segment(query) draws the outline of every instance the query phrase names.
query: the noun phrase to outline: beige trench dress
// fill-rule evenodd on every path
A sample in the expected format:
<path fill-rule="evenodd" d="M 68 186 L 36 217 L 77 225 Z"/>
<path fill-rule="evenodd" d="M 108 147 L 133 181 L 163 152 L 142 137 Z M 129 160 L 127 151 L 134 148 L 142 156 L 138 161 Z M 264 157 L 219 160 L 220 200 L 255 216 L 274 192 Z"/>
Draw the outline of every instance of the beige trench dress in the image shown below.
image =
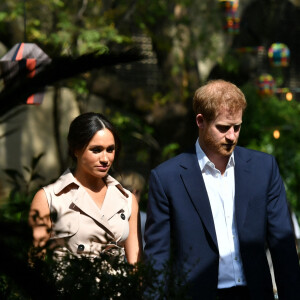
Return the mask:
<path fill-rule="evenodd" d="M 106 181 L 108 189 L 104 200 L 101 209 L 95 203 L 80 183 L 75 178 L 69 168 L 56 182 L 43 188 L 46 194 L 51 214 L 52 226 L 51 240 L 57 255 L 63 255 L 67 253 L 78 255 L 84 255 L 94 257 L 99 256 L 100 253 L 114 251 L 117 249 L 121 250 L 122 255 L 124 255 L 124 245 L 129 233 L 129 218 L 131 214 L 132 198 L 132 194 L 121 186 L 119 182 L 112 177 L 108 175 Z"/>

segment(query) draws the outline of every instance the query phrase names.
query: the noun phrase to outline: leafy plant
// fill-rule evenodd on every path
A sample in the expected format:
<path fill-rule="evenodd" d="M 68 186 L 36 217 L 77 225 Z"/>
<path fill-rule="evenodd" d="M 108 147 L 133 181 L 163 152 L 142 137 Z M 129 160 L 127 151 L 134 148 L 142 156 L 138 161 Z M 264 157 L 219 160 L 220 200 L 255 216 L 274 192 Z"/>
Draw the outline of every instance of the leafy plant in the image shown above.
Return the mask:
<path fill-rule="evenodd" d="M 8 181 L 13 187 L 11 191 L 11 197 L 13 198 L 17 192 L 25 195 L 29 195 L 32 192 L 31 187 L 32 183 L 33 183 L 39 180 L 44 180 L 44 177 L 40 175 L 37 171 L 37 166 L 40 160 L 44 155 L 44 153 L 42 153 L 34 157 L 33 156 L 30 167 L 26 166 L 22 166 L 25 174 L 22 173 L 17 170 L 11 169 L 4 169 L 4 171 L 8 177 Z"/>
<path fill-rule="evenodd" d="M 154 298 L 159 299 L 187 299 L 187 287 L 184 276 L 178 278 L 172 269 L 171 264 L 166 264 L 163 270 L 158 271 L 153 268 L 151 263 L 147 264 L 142 262 L 132 266 L 117 256 L 112 256 L 108 254 L 102 254 L 98 257 L 92 259 L 84 256 L 80 257 L 71 255 L 57 258 L 49 248 L 45 259 L 41 259 L 34 255 L 34 249 L 30 251 L 31 239 L 31 232 L 25 222 L 12 222 L 2 218 L 0 222 L 0 245 L 2 252 L 0 259 L 0 299 L 84 299 L 142 299 L 149 300 Z M 32 255 L 29 264 L 28 255 L 28 250 Z"/>

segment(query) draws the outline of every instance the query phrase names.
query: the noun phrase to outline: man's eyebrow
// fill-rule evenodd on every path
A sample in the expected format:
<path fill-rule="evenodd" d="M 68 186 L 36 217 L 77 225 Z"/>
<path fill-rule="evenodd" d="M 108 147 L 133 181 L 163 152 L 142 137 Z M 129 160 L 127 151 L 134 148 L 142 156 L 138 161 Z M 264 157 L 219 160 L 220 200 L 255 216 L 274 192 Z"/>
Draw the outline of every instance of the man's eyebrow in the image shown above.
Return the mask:
<path fill-rule="evenodd" d="M 239 126 L 243 123 L 241 122 L 239 123 L 225 124 L 216 124 L 216 126 L 228 127 L 235 126 Z"/>

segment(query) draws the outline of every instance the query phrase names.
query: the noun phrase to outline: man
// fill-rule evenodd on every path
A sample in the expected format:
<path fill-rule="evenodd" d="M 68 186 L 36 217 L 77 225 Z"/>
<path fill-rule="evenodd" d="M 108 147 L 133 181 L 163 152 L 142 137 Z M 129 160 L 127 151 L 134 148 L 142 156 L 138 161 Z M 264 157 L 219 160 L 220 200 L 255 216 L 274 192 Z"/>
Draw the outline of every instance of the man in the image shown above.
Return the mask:
<path fill-rule="evenodd" d="M 145 253 L 146 259 L 153 261 L 155 269 L 163 268 L 170 258 L 175 262 L 176 274 L 182 271 L 186 276 L 191 299 L 231 299 L 242 299 L 265 300 L 274 299 L 271 277 L 266 256 L 266 246 L 271 251 L 278 290 L 280 300 L 291 300 L 300 299 L 300 272 L 291 222 L 286 199 L 284 186 L 274 156 L 236 146 L 241 128 L 243 113 L 246 107 L 245 95 L 233 84 L 222 80 L 216 80 L 208 83 L 196 91 L 193 101 L 193 107 L 196 114 L 196 121 L 199 131 L 199 137 L 193 149 L 183 153 L 152 170 L 150 178 L 148 207 L 145 237 L 146 242 Z"/>

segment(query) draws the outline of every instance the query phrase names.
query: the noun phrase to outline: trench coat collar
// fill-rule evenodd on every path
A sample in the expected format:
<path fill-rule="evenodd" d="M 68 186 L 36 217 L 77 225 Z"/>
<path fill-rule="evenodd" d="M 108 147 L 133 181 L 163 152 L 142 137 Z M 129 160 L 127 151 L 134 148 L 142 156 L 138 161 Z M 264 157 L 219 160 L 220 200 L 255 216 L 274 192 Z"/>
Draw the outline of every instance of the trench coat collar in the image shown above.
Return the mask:
<path fill-rule="evenodd" d="M 56 195 L 58 194 L 65 188 L 69 185 L 73 183 L 77 185 L 78 187 L 82 185 L 77 181 L 77 180 L 72 173 L 70 169 L 67 169 L 59 178 L 54 184 L 54 192 Z M 130 197 L 128 193 L 116 179 L 109 175 L 107 175 L 105 179 L 105 183 L 109 186 L 116 186 L 121 193 L 127 198 Z"/>
<path fill-rule="evenodd" d="M 101 224 L 107 228 L 112 236 L 113 236 L 111 228 L 108 221 L 111 217 L 126 206 L 128 202 L 129 193 L 123 188 L 119 182 L 109 175 L 107 176 L 105 181 L 108 187 L 101 209 L 99 208 L 89 195 L 85 189 L 77 180 L 73 175 L 69 168 L 61 176 L 54 184 L 54 193 L 58 194 L 65 188 L 71 184 L 77 185 L 78 189 L 72 201 L 71 205 L 75 206 L 87 215 L 91 217 L 97 222 Z"/>

